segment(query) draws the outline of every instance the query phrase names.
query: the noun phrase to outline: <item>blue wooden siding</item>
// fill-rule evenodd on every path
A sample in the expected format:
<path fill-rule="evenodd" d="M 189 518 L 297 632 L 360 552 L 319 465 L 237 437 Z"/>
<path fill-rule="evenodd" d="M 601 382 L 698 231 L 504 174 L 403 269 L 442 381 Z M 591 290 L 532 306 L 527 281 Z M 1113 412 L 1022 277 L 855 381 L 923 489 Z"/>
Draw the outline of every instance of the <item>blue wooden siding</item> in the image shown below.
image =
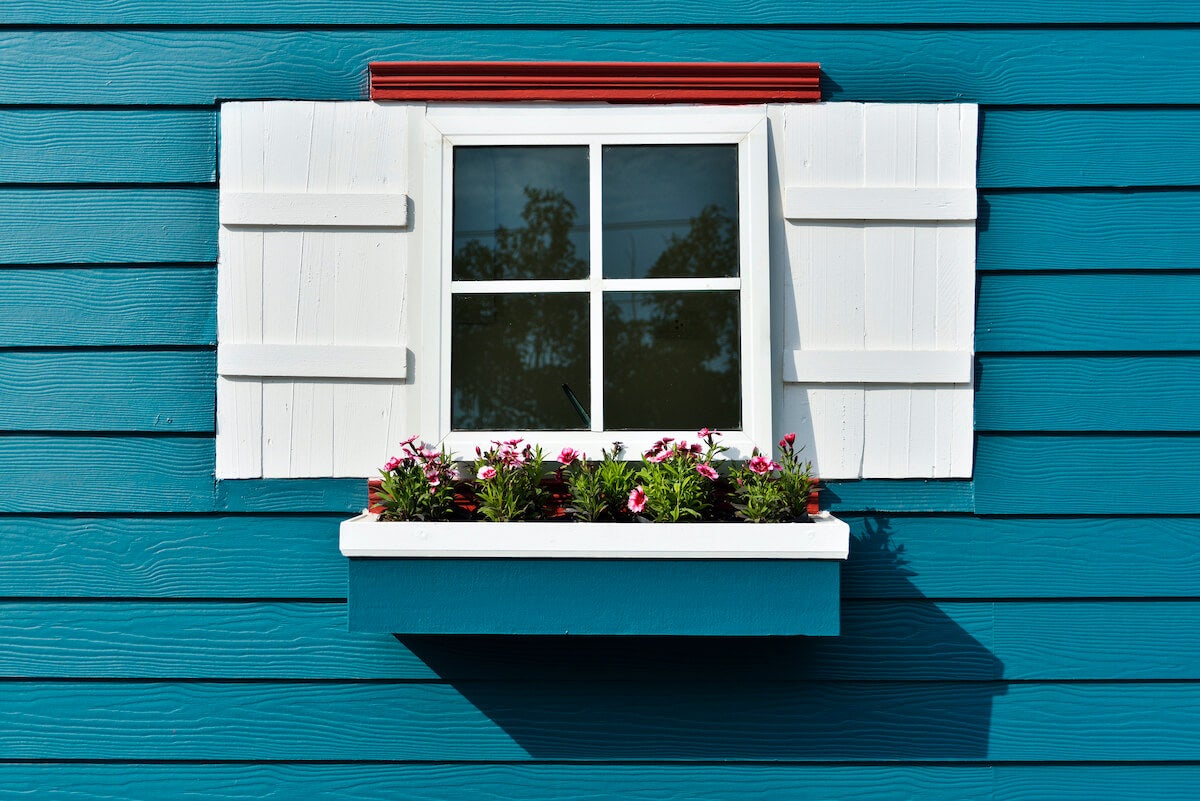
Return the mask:
<path fill-rule="evenodd" d="M 0 678 L 0 797 L 403 798 L 560 799 L 639 798 L 1071 801 L 1194 800 L 1200 772 L 1200 255 L 1199 65 L 1200 15 L 1194 2 L 977 2 L 942 0 L 787 3 L 520 3 L 483 11 L 452 0 L 401 6 L 381 0 L 110 2 L 11 0 L 0 11 L 6 53 L 0 76 Z M 363 504 L 358 481 L 213 482 L 217 100 L 260 97 L 354 99 L 363 95 L 367 59 L 820 60 L 832 100 L 981 102 L 977 436 L 976 480 L 833 483 L 824 497 L 853 524 L 854 548 L 844 571 L 843 637 L 790 640 L 447 639 L 351 634 L 345 629 L 345 562 L 336 550 L 336 521 Z"/>

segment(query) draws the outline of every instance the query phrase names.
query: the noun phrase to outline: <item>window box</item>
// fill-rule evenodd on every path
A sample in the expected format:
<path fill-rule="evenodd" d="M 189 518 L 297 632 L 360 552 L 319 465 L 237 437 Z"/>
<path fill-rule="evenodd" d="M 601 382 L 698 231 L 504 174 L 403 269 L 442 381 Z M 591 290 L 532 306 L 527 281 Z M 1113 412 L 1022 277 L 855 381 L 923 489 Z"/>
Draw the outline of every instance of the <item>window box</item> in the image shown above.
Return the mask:
<path fill-rule="evenodd" d="M 365 513 L 340 524 L 340 548 L 349 559 L 349 629 L 404 634 L 530 634 L 762 636 L 767 635 L 835 635 L 839 633 L 840 563 L 848 555 L 849 526 L 826 512 L 815 516 L 812 523 L 690 523 L 664 524 L 545 522 L 486 523 L 482 522 L 378 522 L 376 515 Z"/>

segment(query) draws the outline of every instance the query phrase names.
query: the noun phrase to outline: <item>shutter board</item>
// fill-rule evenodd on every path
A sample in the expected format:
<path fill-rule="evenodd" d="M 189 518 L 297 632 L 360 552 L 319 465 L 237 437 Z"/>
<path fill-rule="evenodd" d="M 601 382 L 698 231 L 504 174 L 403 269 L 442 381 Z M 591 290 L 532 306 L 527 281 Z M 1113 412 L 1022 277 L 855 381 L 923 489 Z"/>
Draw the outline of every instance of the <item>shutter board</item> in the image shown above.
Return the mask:
<path fill-rule="evenodd" d="M 782 213 L 787 218 L 776 240 L 776 260 L 789 266 L 783 303 L 783 430 L 797 430 L 806 440 L 806 452 L 826 478 L 966 477 L 971 475 L 973 435 L 974 221 L 977 108 L 969 105 L 830 104 L 783 107 L 774 113 Z"/>
<path fill-rule="evenodd" d="M 407 378 L 407 321 L 403 314 L 408 283 L 408 107 L 403 104 L 290 102 L 226 102 L 221 110 L 221 253 L 218 274 L 219 303 L 217 476 L 223 478 L 368 476 L 385 460 L 394 429 L 406 423 L 412 385 Z"/>

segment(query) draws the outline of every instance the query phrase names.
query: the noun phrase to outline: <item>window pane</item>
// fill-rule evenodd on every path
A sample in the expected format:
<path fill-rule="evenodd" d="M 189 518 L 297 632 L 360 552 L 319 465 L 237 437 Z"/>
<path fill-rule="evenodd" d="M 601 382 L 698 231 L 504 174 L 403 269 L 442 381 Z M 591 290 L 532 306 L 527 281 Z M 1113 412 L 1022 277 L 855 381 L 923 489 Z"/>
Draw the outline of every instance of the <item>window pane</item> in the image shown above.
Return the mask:
<path fill-rule="evenodd" d="M 604 146 L 603 151 L 603 272 L 605 278 L 684 277 L 730 277 L 738 275 L 738 237 L 737 146 L 729 145 L 644 146 Z"/>
<path fill-rule="evenodd" d="M 453 212 L 453 280 L 558 279 L 587 278 L 589 269 L 589 162 L 587 146 L 562 147 L 459 147 L 454 149 Z"/>
<path fill-rule="evenodd" d="M 604 295 L 604 410 L 606 430 L 641 430 L 691 429 L 703 426 L 725 429 L 741 428 L 740 341 L 739 293 L 732 291 L 708 291 L 700 292 L 613 292 Z"/>
<path fill-rule="evenodd" d="M 492 430 L 585 429 L 589 427 L 563 388 L 568 385 L 587 415 L 590 396 L 588 298 L 587 293 L 550 293 L 542 294 L 455 294 L 452 305 L 451 369 L 452 395 L 451 425 L 456 430 Z"/>

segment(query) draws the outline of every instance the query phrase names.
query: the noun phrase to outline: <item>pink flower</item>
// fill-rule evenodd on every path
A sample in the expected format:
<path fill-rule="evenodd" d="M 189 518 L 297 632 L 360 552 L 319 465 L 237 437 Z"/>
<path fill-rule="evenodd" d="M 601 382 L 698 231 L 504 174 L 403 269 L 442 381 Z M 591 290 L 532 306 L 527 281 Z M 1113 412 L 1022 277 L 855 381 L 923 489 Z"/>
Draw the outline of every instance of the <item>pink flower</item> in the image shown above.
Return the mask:
<path fill-rule="evenodd" d="M 696 471 L 701 475 L 711 480 L 715 480 L 719 477 L 717 471 L 708 464 L 704 463 L 696 464 Z"/>
<path fill-rule="evenodd" d="M 779 465 L 760 455 L 754 455 L 747 463 L 747 467 L 753 472 L 759 475 L 765 475 L 774 469 L 778 469 Z"/>
<path fill-rule="evenodd" d="M 496 469 L 490 465 L 486 465 L 478 471 L 478 478 L 482 480 L 489 480 L 495 478 L 497 474 Z"/>
<path fill-rule="evenodd" d="M 564 447 L 556 459 L 563 467 L 571 464 L 581 457 L 580 452 L 570 447 Z"/>
<path fill-rule="evenodd" d="M 385 464 L 384 469 L 386 471 L 391 471 L 395 470 L 401 466 L 401 462 L 397 457 L 393 457 Z"/>
<path fill-rule="evenodd" d="M 646 455 L 647 460 L 653 463 L 660 463 L 667 460 L 672 456 L 672 452 L 669 449 L 657 452 L 648 452 L 647 457 Z"/>
<path fill-rule="evenodd" d="M 690 446 L 691 453 L 699 455 L 703 451 L 703 447 L 699 443 L 695 443 Z"/>
<path fill-rule="evenodd" d="M 796 437 L 796 433 L 792 432 L 785 435 L 779 442 L 780 447 L 785 450 L 790 450 L 794 444 Z"/>
<path fill-rule="evenodd" d="M 400 446 L 405 446 L 410 445 L 418 439 L 419 435 L 413 435 L 400 442 Z"/>
<path fill-rule="evenodd" d="M 646 503 L 646 495 L 642 486 L 636 486 L 630 494 L 628 499 L 627 506 L 630 512 L 639 513 L 644 510 Z"/>

